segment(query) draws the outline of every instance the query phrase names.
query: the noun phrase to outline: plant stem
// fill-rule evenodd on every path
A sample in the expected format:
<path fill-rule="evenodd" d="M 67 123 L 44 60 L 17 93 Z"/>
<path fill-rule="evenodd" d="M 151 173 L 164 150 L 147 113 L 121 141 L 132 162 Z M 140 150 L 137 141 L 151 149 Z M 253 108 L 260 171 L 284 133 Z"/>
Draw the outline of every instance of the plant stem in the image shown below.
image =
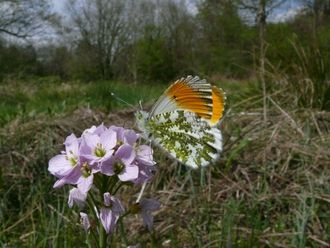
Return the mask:
<path fill-rule="evenodd" d="M 95 244 L 97 247 L 98 248 L 99 248 L 99 246 L 97 238 L 95 232 L 91 232 L 91 236 L 92 235 L 95 242 Z M 92 246 L 91 245 L 91 247 L 92 247 Z"/>
<path fill-rule="evenodd" d="M 128 246 L 128 242 L 125 231 L 123 223 L 123 219 L 119 219 L 119 226 L 122 239 L 123 238 L 125 246 Z"/>
<path fill-rule="evenodd" d="M 104 228 L 103 227 L 102 223 L 101 222 L 100 220 L 99 222 L 99 247 L 102 248 L 106 248 L 107 235 Z"/>
<path fill-rule="evenodd" d="M 105 230 L 100 219 L 101 218 L 99 215 L 99 247 L 102 248 L 106 248 L 107 242 L 107 235 Z M 102 204 L 104 200 L 104 196 L 103 196 L 107 189 L 107 178 L 104 176 L 103 175 L 101 182 L 101 187 L 99 190 L 100 196 L 100 201 Z M 99 214 L 101 214 L 100 211 Z"/>
<path fill-rule="evenodd" d="M 118 181 L 118 177 L 116 176 L 112 176 L 108 185 L 107 184 L 107 189 L 110 194 L 112 195 L 116 194 L 112 192 L 113 188 L 114 188 Z"/>
<path fill-rule="evenodd" d="M 96 220 L 98 219 L 97 214 L 96 204 L 95 200 L 92 195 L 93 194 L 89 194 L 89 197 L 87 198 L 87 202 L 90 209 L 93 214 L 93 216 L 95 219 Z"/>
<path fill-rule="evenodd" d="M 96 204 L 94 199 L 91 193 L 90 195 L 89 193 L 89 197 L 87 199 L 87 203 L 90 209 L 90 210 L 93 214 L 93 216 L 95 220 L 98 220 L 97 213 Z M 95 232 L 91 228 L 90 232 L 93 237 L 94 240 L 96 245 L 98 246 L 96 247 L 100 247 L 98 245 L 98 240 L 97 240 Z M 88 247 L 92 247 L 90 243 L 89 236 L 89 234 L 85 234 L 87 235 Z"/>
<path fill-rule="evenodd" d="M 117 192 L 121 187 L 121 186 L 125 185 L 121 183 L 113 190 L 112 195 L 115 195 Z"/>

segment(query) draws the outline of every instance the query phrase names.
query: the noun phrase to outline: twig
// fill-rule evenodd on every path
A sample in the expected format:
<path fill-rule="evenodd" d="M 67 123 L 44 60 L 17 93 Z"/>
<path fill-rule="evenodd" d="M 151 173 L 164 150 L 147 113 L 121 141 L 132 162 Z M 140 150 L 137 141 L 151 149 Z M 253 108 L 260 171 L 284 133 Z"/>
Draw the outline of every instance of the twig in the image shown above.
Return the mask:
<path fill-rule="evenodd" d="M 278 108 L 284 116 L 288 118 L 296 130 L 304 137 L 305 137 L 305 134 L 304 133 L 298 125 L 291 116 L 278 105 L 272 98 L 268 96 L 267 98 L 272 102 L 274 106 Z"/>

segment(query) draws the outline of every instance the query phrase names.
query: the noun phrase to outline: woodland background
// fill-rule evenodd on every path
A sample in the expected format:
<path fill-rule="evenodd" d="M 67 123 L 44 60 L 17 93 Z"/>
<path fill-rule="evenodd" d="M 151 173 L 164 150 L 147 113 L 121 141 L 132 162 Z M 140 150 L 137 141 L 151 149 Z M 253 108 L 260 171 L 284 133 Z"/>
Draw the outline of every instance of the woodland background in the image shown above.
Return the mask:
<path fill-rule="evenodd" d="M 120 235 L 112 240 L 114 248 L 139 243 L 145 247 L 330 247 L 330 11 L 330 0 L 143 0 L 60 0 L 62 8 L 56 8 L 59 2 L 44 0 L 0 0 L 0 246 L 5 247 L 84 247 L 84 234 L 79 224 L 79 208 L 67 209 L 67 189 L 52 191 L 54 179 L 47 171 L 48 160 L 62 149 L 64 138 L 72 132 L 78 135 L 89 126 L 104 123 L 134 128 L 134 109 L 111 97 L 111 92 L 138 108 L 139 100 L 147 110 L 173 80 L 188 75 L 197 75 L 224 89 L 227 95 L 225 115 L 221 124 L 224 140 L 224 149 L 220 161 L 203 171 L 191 171 L 169 159 L 157 149 L 155 154 L 159 169 L 146 194 L 155 197 L 163 204 L 155 219 L 155 230 L 150 234 L 137 219 L 127 225 L 126 236 Z M 129 189 L 123 189 L 123 198 Z"/>

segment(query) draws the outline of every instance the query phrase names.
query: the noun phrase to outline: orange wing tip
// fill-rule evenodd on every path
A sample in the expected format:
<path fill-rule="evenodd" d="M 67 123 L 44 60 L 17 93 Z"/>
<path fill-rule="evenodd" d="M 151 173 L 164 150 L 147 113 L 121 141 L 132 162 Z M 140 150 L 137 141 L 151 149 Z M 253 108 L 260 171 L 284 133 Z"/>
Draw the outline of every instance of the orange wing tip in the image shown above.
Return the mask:
<path fill-rule="evenodd" d="M 225 92 L 221 89 L 217 88 L 216 86 L 212 86 L 212 99 L 213 103 L 212 116 L 210 122 L 211 125 L 216 125 L 222 117 L 223 115 L 224 108 L 226 96 L 225 97 Z"/>
<path fill-rule="evenodd" d="M 188 85 L 186 81 L 178 80 L 173 84 L 172 84 L 166 92 L 167 97 L 175 101 L 176 105 L 180 108 L 189 110 L 203 116 L 206 114 L 210 113 L 211 115 L 211 108 L 203 98 L 206 98 L 199 91 L 189 85 Z"/>

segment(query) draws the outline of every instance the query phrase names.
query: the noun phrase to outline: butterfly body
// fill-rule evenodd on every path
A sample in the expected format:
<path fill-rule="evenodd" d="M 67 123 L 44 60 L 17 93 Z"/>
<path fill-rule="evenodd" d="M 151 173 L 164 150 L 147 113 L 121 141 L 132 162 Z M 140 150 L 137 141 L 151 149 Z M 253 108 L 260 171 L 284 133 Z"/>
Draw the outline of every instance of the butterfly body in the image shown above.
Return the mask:
<path fill-rule="evenodd" d="M 145 137 L 168 152 L 172 157 L 193 168 L 197 168 L 201 166 L 206 166 L 217 159 L 222 148 L 222 139 L 221 132 L 216 126 L 222 115 L 224 100 L 223 92 L 207 83 L 205 80 L 201 80 L 197 77 L 188 76 L 177 81 L 168 88 L 155 104 L 150 112 L 140 111 L 136 114 L 138 123 L 138 127 L 143 133 Z"/>

